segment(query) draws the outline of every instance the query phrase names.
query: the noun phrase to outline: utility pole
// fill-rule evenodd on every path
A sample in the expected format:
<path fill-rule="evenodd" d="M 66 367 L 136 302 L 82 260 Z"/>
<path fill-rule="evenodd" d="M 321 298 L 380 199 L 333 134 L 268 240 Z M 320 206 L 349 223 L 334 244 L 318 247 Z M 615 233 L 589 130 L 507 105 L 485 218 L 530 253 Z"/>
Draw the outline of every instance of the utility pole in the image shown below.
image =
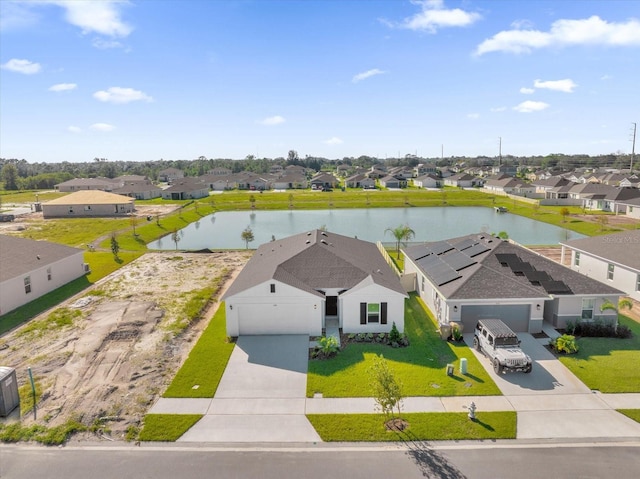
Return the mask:
<path fill-rule="evenodd" d="M 632 175 L 633 171 L 633 166 L 635 154 L 635 147 L 636 135 L 637 123 L 634 122 L 632 123 L 633 127 L 632 148 L 631 158 L 630 165 L 630 172 Z"/>
<path fill-rule="evenodd" d="M 502 139 L 503 138 L 499 137 L 499 166 L 501 166 L 502 158 L 502 153 L 501 149 Z"/>
<path fill-rule="evenodd" d="M 445 159 L 444 158 L 444 146 L 445 145 L 441 144 L 441 160 Z"/>

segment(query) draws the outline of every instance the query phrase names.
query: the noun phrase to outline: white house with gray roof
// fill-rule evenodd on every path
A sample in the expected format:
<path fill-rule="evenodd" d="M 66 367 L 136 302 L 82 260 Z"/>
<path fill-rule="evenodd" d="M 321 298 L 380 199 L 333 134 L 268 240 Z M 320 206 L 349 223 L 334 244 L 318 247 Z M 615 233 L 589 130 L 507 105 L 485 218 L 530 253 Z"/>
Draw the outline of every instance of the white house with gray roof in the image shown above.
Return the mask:
<path fill-rule="evenodd" d="M 0 235 L 0 316 L 34 300 L 84 275 L 86 271 L 83 258 L 84 251 L 80 249 L 45 241 L 38 241 L 6 235 Z"/>
<path fill-rule="evenodd" d="M 632 230 L 623 232 L 601 236 L 579 239 L 562 243 L 562 259 L 568 252 L 571 256 L 570 264 L 572 269 L 584 275 L 623 291 L 632 298 L 640 302 L 640 230 Z"/>
<path fill-rule="evenodd" d="M 321 335 L 327 318 L 337 318 L 343 333 L 389 332 L 394 322 L 399 331 L 404 331 L 404 304 L 407 297 L 398 277 L 389 266 L 373 243 L 319 230 L 313 230 L 261 245 L 222 298 L 225 302 L 227 327 L 227 334 L 234 337 L 242 335 L 294 334 Z"/>
<path fill-rule="evenodd" d="M 617 315 L 610 310 L 600 311 L 600 306 L 608 300 L 616 304 L 622 291 L 577 273 L 570 269 L 516 244 L 485 234 L 474 234 L 447 240 L 408 247 L 403 252 L 405 259 L 404 275 L 415 275 L 415 288 L 441 324 L 459 323 L 467 333 L 472 331 L 479 319 L 492 318 L 501 319 L 515 331 L 534 333 L 540 332 L 544 321 L 557 328 L 564 328 L 569 320 L 602 318 L 606 320 L 617 321 Z"/>

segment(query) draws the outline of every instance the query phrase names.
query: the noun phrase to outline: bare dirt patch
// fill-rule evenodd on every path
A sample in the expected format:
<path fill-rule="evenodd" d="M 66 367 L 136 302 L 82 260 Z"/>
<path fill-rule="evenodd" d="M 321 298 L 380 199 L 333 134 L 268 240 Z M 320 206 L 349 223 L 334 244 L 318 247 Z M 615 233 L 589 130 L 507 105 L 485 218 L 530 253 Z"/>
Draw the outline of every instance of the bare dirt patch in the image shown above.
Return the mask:
<path fill-rule="evenodd" d="M 99 424 L 99 436 L 121 440 L 129 426 L 137 426 L 148 409 L 163 392 L 211 317 L 217 303 L 215 297 L 202 319 L 176 334 L 175 324 L 183 321 L 184 306 L 195 292 L 220 283 L 219 297 L 251 255 L 246 252 L 224 252 L 208 254 L 184 253 L 148 253 L 95 285 L 88 291 L 60 306 L 83 313 L 70 326 L 48 327 L 42 332 L 29 331 L 29 325 L 46 317 L 37 318 L 0 339 L 0 364 L 16 368 L 20 385 L 28 384 L 27 367 L 31 368 L 42 392 L 37 411 L 37 422 L 54 426 L 75 418 L 88 426 Z M 34 422 L 31 412 L 20 419 L 26 425 Z"/>

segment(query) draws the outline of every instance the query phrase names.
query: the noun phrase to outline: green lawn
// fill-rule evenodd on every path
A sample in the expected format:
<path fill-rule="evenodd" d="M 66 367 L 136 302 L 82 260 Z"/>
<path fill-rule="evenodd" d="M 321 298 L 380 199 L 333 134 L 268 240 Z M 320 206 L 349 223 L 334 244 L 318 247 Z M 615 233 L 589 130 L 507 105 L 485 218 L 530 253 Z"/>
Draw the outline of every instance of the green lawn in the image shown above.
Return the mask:
<path fill-rule="evenodd" d="M 227 341 L 224 303 L 221 303 L 216 313 L 196 344 L 191 351 L 187 359 L 162 397 L 183 398 L 209 398 L 213 397 L 223 374 L 235 344 Z"/>
<path fill-rule="evenodd" d="M 509 439 L 516 439 L 516 425 L 517 421 L 516 412 L 508 412 L 484 412 L 476 414 L 476 421 L 469 420 L 466 413 L 404 413 L 400 416 L 409 423 L 409 427 L 401 432 L 388 431 L 384 425 L 385 417 L 380 414 L 326 414 L 306 415 L 322 439 L 328 442 L 342 441 L 349 442 L 409 441 L 418 440 Z"/>
<path fill-rule="evenodd" d="M 436 322 L 428 315 L 424 303 L 413 293 L 405 305 L 405 332 L 410 340 L 410 346 L 406 348 L 396 348 L 374 343 L 351 343 L 335 357 L 329 360 L 310 360 L 307 378 L 307 396 L 311 397 L 316 393 L 322 393 L 324 397 L 371 397 L 372 391 L 369 380 L 369 373 L 374 355 L 383 355 L 388 361 L 390 367 L 403 386 L 403 395 L 408 396 L 454 396 L 477 395 L 501 395 L 500 391 L 470 350 L 464 343 L 453 343 L 441 340 L 438 334 Z M 459 358 L 467 358 L 468 374 L 463 376 L 459 372 Z M 449 362 L 457 367 L 453 376 L 446 376 L 446 366 Z"/>
<path fill-rule="evenodd" d="M 640 409 L 619 409 L 621 410 L 617 410 L 617 411 L 634 420 L 640 423 Z"/>
<path fill-rule="evenodd" d="M 600 338 L 580 338 L 577 342 L 579 349 L 578 353 L 560 357 L 561 362 L 566 366 L 583 382 L 590 388 L 605 393 L 640 393 L 640 324 L 620 314 L 620 324 L 626 325 L 632 329 L 633 335 L 632 339 Z"/>
<path fill-rule="evenodd" d="M 142 441 L 169 441 L 174 442 L 186 432 L 197 422 L 202 418 L 202 415 L 194 414 L 149 414 L 145 416 L 143 429 L 140 432 L 138 439 Z"/>

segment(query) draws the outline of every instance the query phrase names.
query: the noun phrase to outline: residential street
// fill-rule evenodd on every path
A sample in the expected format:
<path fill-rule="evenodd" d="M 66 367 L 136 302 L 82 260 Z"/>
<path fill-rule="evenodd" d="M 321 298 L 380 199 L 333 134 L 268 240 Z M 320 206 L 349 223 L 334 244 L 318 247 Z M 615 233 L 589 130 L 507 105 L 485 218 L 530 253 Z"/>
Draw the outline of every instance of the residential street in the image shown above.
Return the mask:
<path fill-rule="evenodd" d="M 234 450 L 204 446 L 184 447 L 167 446 L 151 447 L 80 447 L 51 448 L 24 446 L 0 446 L 0 479 L 29 479 L 38 477 L 52 479 L 83 479 L 89 476 L 93 479 L 122 478 L 171 478 L 192 479 L 204 477 L 225 478 L 274 478 L 303 477 L 307 479 L 323 479 L 327 477 L 374 478 L 398 478 L 407 479 L 428 477 L 455 479 L 488 479 L 517 477 L 521 479 L 537 479 L 541 477 L 562 477 L 635 479 L 640 468 L 640 441 L 624 443 L 551 443 L 531 444 L 516 442 L 492 443 L 440 443 L 431 445 L 427 443 L 408 444 L 404 447 L 392 445 L 333 445 L 329 446 L 272 448 L 248 447 Z"/>

